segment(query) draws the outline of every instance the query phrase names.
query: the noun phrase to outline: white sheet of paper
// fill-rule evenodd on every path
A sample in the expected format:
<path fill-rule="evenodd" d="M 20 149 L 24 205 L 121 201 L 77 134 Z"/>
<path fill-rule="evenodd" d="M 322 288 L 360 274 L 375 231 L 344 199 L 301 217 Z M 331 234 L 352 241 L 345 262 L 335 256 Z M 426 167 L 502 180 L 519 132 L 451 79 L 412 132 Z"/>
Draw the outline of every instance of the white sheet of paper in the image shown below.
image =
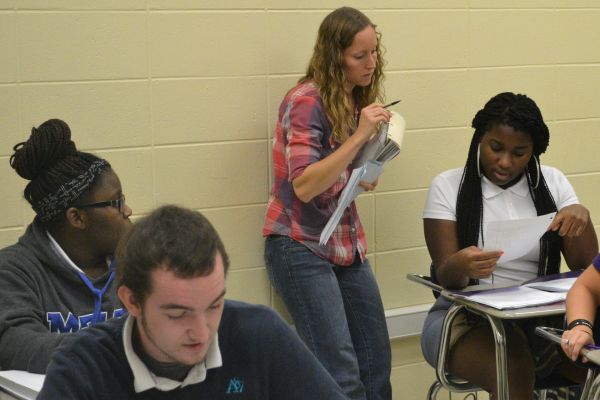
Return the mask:
<path fill-rule="evenodd" d="M 361 167 L 354 169 L 349 179 L 340 196 L 337 207 L 325 226 L 320 236 L 320 244 L 325 245 L 338 224 L 342 216 L 344 211 L 358 195 L 365 190 L 357 184 L 361 181 L 368 182 L 374 182 L 383 172 L 383 164 L 373 160 L 369 160 Z"/>
<path fill-rule="evenodd" d="M 475 294 L 465 294 L 461 296 L 481 304 L 487 305 L 499 309 L 510 309 L 534 306 L 553 303 L 566 300 L 566 292 L 547 292 L 523 286 L 516 286 L 507 288 L 483 291 Z"/>
<path fill-rule="evenodd" d="M 577 278 L 575 276 L 570 278 L 564 278 L 547 281 L 538 282 L 534 282 L 523 285 L 529 287 L 541 290 L 553 292 L 568 292 L 574 283 Z"/>
<path fill-rule="evenodd" d="M 488 224 L 484 238 L 485 242 L 484 250 L 501 250 L 505 253 L 499 258 L 498 263 L 504 263 L 518 258 L 528 253 L 539 241 L 548 228 L 556 213 L 551 213 L 544 215 L 532 218 L 513 220 L 493 221 Z"/>

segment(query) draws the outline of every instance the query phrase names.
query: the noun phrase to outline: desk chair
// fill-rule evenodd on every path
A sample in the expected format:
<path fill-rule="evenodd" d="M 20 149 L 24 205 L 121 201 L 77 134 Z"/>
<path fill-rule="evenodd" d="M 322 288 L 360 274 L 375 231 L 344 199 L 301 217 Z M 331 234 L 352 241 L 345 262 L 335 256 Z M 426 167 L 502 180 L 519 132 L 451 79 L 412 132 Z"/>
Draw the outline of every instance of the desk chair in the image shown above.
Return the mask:
<path fill-rule="evenodd" d="M 443 322 L 442 327 L 441 341 L 438 355 L 436 371 L 436 381 L 433 382 L 428 391 L 427 400 L 436 400 L 438 392 L 442 387 L 451 393 L 471 393 L 474 399 L 478 398 L 476 392 L 484 390 L 480 387 L 453 375 L 446 369 L 447 359 L 449 355 L 450 329 L 455 318 L 464 307 L 463 305 L 453 304 L 448 310 Z M 551 374 L 550 376 L 542 380 L 535 381 L 535 389 L 538 393 L 539 400 L 546 400 L 549 389 L 553 389 L 577 385 L 573 382 L 565 378 Z M 438 297 L 443 289 L 436 281 L 433 266 L 431 268 L 432 275 L 428 276 L 417 274 L 407 274 L 407 279 L 425 286 L 429 288 L 433 291 L 435 297 Z M 600 394 L 600 376 L 598 379 L 598 389 Z"/>
<path fill-rule="evenodd" d="M 445 368 L 447 361 L 446 361 L 449 351 L 450 329 L 455 318 L 464 307 L 461 305 L 454 304 L 450 308 L 443 321 L 440 348 L 437 361 L 436 374 L 437 379 L 433 382 L 428 391 L 427 400 L 436 400 L 439 390 L 443 388 L 452 393 L 473 393 L 473 398 L 477 398 L 476 392 L 484 390 L 479 387 L 453 375 Z M 443 288 L 438 284 L 429 276 L 417 274 L 407 274 L 407 278 L 412 281 L 419 283 L 432 289 L 435 297 L 438 297 Z"/>

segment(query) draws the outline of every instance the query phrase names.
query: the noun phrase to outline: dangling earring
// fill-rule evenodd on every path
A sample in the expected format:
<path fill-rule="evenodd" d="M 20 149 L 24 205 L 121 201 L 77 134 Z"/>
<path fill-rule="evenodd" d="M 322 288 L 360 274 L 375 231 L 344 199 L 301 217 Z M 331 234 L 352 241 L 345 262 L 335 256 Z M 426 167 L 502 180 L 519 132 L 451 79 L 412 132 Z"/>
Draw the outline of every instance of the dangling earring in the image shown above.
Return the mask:
<path fill-rule="evenodd" d="M 480 168 L 480 145 L 479 143 L 477 150 L 477 160 L 476 158 L 477 164 L 477 172 L 479 177 L 480 177 L 481 179 L 482 175 Z"/>
<path fill-rule="evenodd" d="M 533 155 L 532 156 L 536 165 L 536 182 L 533 189 L 535 189 L 534 190 L 538 188 L 540 182 L 541 172 L 541 168 L 537 156 Z"/>

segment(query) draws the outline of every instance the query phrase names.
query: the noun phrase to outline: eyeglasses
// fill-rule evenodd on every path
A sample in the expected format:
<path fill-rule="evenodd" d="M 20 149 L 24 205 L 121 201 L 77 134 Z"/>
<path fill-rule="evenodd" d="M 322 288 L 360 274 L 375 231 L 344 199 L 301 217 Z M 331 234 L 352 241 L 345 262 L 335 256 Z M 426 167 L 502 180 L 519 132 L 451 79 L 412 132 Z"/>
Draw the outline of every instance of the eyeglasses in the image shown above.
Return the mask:
<path fill-rule="evenodd" d="M 81 205 L 76 205 L 73 207 L 80 208 L 97 208 L 106 207 L 110 206 L 118 209 L 119 213 L 124 214 L 124 209 L 126 202 L 125 196 L 123 194 L 119 199 L 99 202 Z"/>

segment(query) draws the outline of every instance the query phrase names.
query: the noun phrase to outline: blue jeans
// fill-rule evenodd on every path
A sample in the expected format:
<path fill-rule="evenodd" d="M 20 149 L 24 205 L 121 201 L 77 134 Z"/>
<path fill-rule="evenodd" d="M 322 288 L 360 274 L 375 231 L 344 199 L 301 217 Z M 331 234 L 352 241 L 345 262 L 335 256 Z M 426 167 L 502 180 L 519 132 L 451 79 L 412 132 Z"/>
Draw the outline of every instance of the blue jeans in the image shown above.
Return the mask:
<path fill-rule="evenodd" d="M 391 352 L 383 305 L 375 278 L 368 261 L 362 262 L 358 256 L 350 267 L 337 266 L 317 256 L 302 244 L 288 237 L 275 235 L 267 237 L 265 245 L 265 255 L 266 267 L 272 284 L 282 298 L 295 323 L 298 334 L 350 399 L 391 399 Z"/>

